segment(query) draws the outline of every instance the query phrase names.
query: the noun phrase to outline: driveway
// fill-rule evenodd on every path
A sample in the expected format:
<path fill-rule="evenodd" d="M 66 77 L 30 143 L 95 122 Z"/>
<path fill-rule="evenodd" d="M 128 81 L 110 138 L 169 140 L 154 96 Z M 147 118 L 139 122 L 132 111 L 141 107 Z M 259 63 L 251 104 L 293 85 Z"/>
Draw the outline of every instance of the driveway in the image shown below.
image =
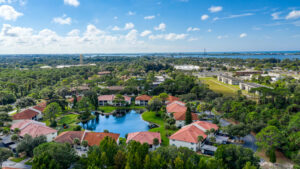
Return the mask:
<path fill-rule="evenodd" d="M 29 158 L 26 159 L 18 163 L 8 160 L 2 163 L 2 168 L 6 167 L 13 168 L 26 169 L 30 169 L 33 167 L 29 165 L 24 164 L 29 160 L 31 159 Z"/>
<path fill-rule="evenodd" d="M 243 147 L 249 148 L 253 150 L 255 152 L 256 152 L 258 147 L 257 146 L 255 143 L 256 143 L 256 139 L 255 136 L 254 136 L 251 134 L 250 134 L 242 138 L 243 142 L 244 141 Z"/>

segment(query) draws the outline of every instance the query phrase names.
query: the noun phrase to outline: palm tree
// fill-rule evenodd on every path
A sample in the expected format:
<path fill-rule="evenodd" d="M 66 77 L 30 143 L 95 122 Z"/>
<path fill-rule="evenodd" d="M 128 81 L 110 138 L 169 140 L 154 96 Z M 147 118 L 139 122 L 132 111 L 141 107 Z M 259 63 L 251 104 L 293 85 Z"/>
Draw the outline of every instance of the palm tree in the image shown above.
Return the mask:
<path fill-rule="evenodd" d="M 15 134 L 11 136 L 11 140 L 15 142 L 18 141 L 19 137 L 19 136 Z"/>
<path fill-rule="evenodd" d="M 198 142 L 202 142 L 204 140 L 203 136 L 198 136 Z"/>
<path fill-rule="evenodd" d="M 84 140 L 83 140 L 81 144 L 85 149 L 88 147 L 88 141 Z"/>
<path fill-rule="evenodd" d="M 206 130 L 205 133 L 206 135 L 210 135 L 211 134 L 210 130 Z"/>
<path fill-rule="evenodd" d="M 159 145 L 159 139 L 158 138 L 154 138 L 153 140 L 153 144 L 155 147 Z"/>
<path fill-rule="evenodd" d="M 19 128 L 15 128 L 14 131 L 15 134 L 19 134 L 20 133 L 20 129 Z"/>
<path fill-rule="evenodd" d="M 80 145 L 80 140 L 77 138 L 76 137 L 73 141 L 74 146 Z"/>

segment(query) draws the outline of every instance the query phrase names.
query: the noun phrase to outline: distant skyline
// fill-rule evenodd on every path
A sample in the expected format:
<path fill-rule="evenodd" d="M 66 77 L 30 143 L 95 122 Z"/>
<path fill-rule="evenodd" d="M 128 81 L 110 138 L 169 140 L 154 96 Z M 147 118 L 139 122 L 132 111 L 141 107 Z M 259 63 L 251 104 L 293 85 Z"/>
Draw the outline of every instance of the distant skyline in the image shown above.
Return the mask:
<path fill-rule="evenodd" d="M 0 54 L 29 54 L 84 53 L 144 53 L 167 52 L 202 52 L 205 47 L 208 52 L 255 51 L 295 51 L 300 50 L 300 0 L 294 0 L 0 0 Z"/>

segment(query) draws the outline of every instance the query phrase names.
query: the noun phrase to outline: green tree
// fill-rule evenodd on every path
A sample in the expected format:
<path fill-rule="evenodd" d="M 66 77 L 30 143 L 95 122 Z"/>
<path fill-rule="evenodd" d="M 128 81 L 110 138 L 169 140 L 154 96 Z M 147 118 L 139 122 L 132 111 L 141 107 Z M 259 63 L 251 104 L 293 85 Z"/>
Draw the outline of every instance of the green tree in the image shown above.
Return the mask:
<path fill-rule="evenodd" d="M 160 93 L 159 96 L 162 100 L 163 101 L 165 102 L 169 96 L 167 93 Z"/>
<path fill-rule="evenodd" d="M 191 124 L 192 122 L 192 113 L 190 107 L 187 107 L 187 110 L 185 114 L 185 125 Z"/>
<path fill-rule="evenodd" d="M 240 124 L 232 125 L 232 124 L 227 127 L 226 130 L 228 133 L 230 135 L 238 137 L 239 141 L 241 138 L 242 137 L 243 137 L 249 134 L 250 132 L 250 128 L 243 123 L 238 123 Z"/>
<path fill-rule="evenodd" d="M 245 166 L 244 165 L 243 169 L 257 169 L 259 167 L 251 165 L 251 162 L 247 162 Z"/>
<path fill-rule="evenodd" d="M 281 143 L 283 137 L 280 131 L 277 127 L 273 126 L 267 126 L 267 127 L 261 130 L 256 136 L 257 142 L 256 144 L 261 148 L 263 148 L 267 150 L 271 150 L 271 149 L 279 147 Z"/>
<path fill-rule="evenodd" d="M 2 166 L 2 162 L 6 161 L 9 157 L 13 156 L 13 152 L 10 150 L 6 148 L 0 148 L 0 166 Z"/>
<path fill-rule="evenodd" d="M 110 167 L 111 166 L 114 164 L 114 158 L 116 154 L 118 151 L 118 146 L 116 142 L 113 138 L 109 137 L 105 137 L 100 143 L 100 150 L 103 152 L 105 152 L 108 159 L 108 163 Z"/>
<path fill-rule="evenodd" d="M 29 135 L 25 135 L 21 142 L 18 145 L 16 149 L 17 152 L 20 153 L 25 152 L 27 156 L 31 157 L 33 156 L 33 152 L 34 148 L 40 145 L 41 144 L 45 143 L 47 141 L 45 136 L 41 136 L 33 138 Z"/>
<path fill-rule="evenodd" d="M 158 112 L 161 108 L 163 105 L 162 99 L 160 97 L 156 96 L 155 96 L 149 101 L 148 106 L 148 108 L 149 110 Z"/>
<path fill-rule="evenodd" d="M 118 150 L 117 154 L 114 156 L 114 161 L 115 167 L 113 168 L 118 169 L 124 169 L 126 165 L 126 159 L 127 161 L 126 157 L 126 153 L 122 152 L 124 151 Z"/>
<path fill-rule="evenodd" d="M 184 169 L 184 161 L 178 156 L 174 161 L 174 167 L 177 169 Z"/>
<path fill-rule="evenodd" d="M 48 142 L 50 143 L 45 143 L 40 145 L 34 149 L 34 159 L 39 159 L 46 156 L 48 159 L 52 159 L 46 164 L 44 160 L 41 164 L 40 162 L 42 162 L 38 160 L 34 160 L 33 162 L 33 166 L 44 166 L 47 168 L 48 168 L 53 165 L 51 162 L 51 160 L 54 160 L 56 164 L 56 165 L 61 166 L 59 167 L 63 169 L 65 168 L 69 168 L 72 163 L 76 161 L 77 161 L 78 158 L 74 149 L 68 144 L 57 143 L 53 142 Z"/>
<path fill-rule="evenodd" d="M 124 96 L 120 95 L 122 94 L 117 94 L 113 101 L 115 105 L 117 105 L 121 106 L 125 103 L 125 99 Z"/>
<path fill-rule="evenodd" d="M 247 164 L 245 163 L 249 162 L 254 166 L 259 167 L 259 158 L 254 156 L 254 152 L 251 149 L 245 148 L 244 147 L 231 144 L 229 145 L 220 145 L 215 153 L 215 158 L 218 160 L 222 160 L 224 164 L 227 168 L 234 169 L 238 169 L 242 168 Z"/>
<path fill-rule="evenodd" d="M 48 105 L 47 106 L 44 111 L 44 118 L 49 120 L 51 123 L 55 122 L 56 118 L 57 115 L 63 112 L 62 111 L 62 110 L 58 103 L 54 102 Z"/>

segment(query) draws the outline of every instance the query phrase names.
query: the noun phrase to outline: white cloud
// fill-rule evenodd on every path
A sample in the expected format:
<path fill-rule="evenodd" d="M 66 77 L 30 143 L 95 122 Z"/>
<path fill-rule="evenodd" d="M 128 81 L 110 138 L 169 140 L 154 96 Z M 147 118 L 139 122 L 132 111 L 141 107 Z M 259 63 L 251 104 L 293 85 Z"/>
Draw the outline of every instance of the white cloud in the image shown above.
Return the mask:
<path fill-rule="evenodd" d="M 239 34 L 241 35 L 238 37 L 243 38 L 247 37 L 247 34 L 245 33 L 241 33 L 243 34 Z"/>
<path fill-rule="evenodd" d="M 64 0 L 64 4 L 76 7 L 80 5 L 80 2 L 77 0 Z"/>
<path fill-rule="evenodd" d="M 136 14 L 135 12 L 129 11 L 128 14 L 130 16 L 132 16 Z"/>
<path fill-rule="evenodd" d="M 187 27 L 187 32 L 194 31 L 200 31 L 200 28 L 194 27 L 189 27 L 188 29 Z"/>
<path fill-rule="evenodd" d="M 75 37 L 79 36 L 80 32 L 80 30 L 76 29 L 74 29 L 70 31 L 67 35 L 71 37 Z"/>
<path fill-rule="evenodd" d="M 271 14 L 273 20 L 277 20 L 281 18 L 278 16 L 282 13 L 280 12 L 276 12 Z"/>
<path fill-rule="evenodd" d="M 149 35 L 153 32 L 149 30 L 146 30 L 144 31 L 139 35 L 142 37 L 144 37 Z"/>
<path fill-rule="evenodd" d="M 187 36 L 187 34 L 180 34 L 171 33 L 167 34 L 163 34 L 155 35 L 151 35 L 150 34 L 149 39 L 153 40 L 162 39 L 170 41 L 179 40 L 185 39 Z"/>
<path fill-rule="evenodd" d="M 227 35 L 221 35 L 217 36 L 217 39 L 224 39 L 230 37 Z"/>
<path fill-rule="evenodd" d="M 10 20 L 15 21 L 18 17 L 23 16 L 23 14 L 19 12 L 16 11 L 12 6 L 6 5 L 1 5 L 0 8 L 0 18 L 3 18 L 5 20 Z"/>
<path fill-rule="evenodd" d="M 115 26 L 111 29 L 114 31 L 118 31 L 122 29 L 117 26 Z"/>
<path fill-rule="evenodd" d="M 155 18 L 155 16 L 153 15 L 149 16 L 145 16 L 144 19 L 146 20 L 150 20 Z"/>
<path fill-rule="evenodd" d="M 69 16 L 68 18 L 65 14 L 61 17 L 57 17 L 53 18 L 53 22 L 56 23 L 63 25 L 68 24 L 66 25 L 70 25 L 72 21 L 72 20 Z"/>
<path fill-rule="evenodd" d="M 124 27 L 124 31 L 125 30 L 133 29 L 134 28 L 134 24 L 130 22 L 131 23 L 126 23 Z"/>
<path fill-rule="evenodd" d="M 209 16 L 205 14 L 201 16 L 201 20 L 206 20 L 210 17 Z"/>
<path fill-rule="evenodd" d="M 253 13 L 244 13 L 242 14 L 230 15 L 226 17 L 219 18 L 219 17 L 214 18 L 214 21 L 218 20 L 229 19 L 238 18 L 242 17 L 251 16 L 255 14 Z"/>
<path fill-rule="evenodd" d="M 296 19 L 300 18 L 300 10 L 294 10 L 290 12 L 286 17 L 286 19 Z"/>
<path fill-rule="evenodd" d="M 144 19 L 146 20 L 150 20 L 155 18 L 155 16 L 153 15 L 149 16 L 145 16 Z"/>
<path fill-rule="evenodd" d="M 159 24 L 157 27 L 154 27 L 154 30 L 159 31 L 160 30 L 161 31 L 165 31 L 166 27 L 166 24 L 164 23 Z"/>
<path fill-rule="evenodd" d="M 198 39 L 199 38 L 194 38 L 192 37 L 187 40 L 189 41 L 191 42 L 192 41 L 197 41 Z"/>
<path fill-rule="evenodd" d="M 223 7 L 221 6 L 211 6 L 208 10 L 212 13 L 214 13 L 222 11 Z"/>
<path fill-rule="evenodd" d="M 208 29 L 207 32 L 212 32 L 212 29 Z"/>
<path fill-rule="evenodd" d="M 134 29 L 130 31 L 125 37 L 126 40 L 129 41 L 133 42 L 137 40 L 138 31 Z"/>

